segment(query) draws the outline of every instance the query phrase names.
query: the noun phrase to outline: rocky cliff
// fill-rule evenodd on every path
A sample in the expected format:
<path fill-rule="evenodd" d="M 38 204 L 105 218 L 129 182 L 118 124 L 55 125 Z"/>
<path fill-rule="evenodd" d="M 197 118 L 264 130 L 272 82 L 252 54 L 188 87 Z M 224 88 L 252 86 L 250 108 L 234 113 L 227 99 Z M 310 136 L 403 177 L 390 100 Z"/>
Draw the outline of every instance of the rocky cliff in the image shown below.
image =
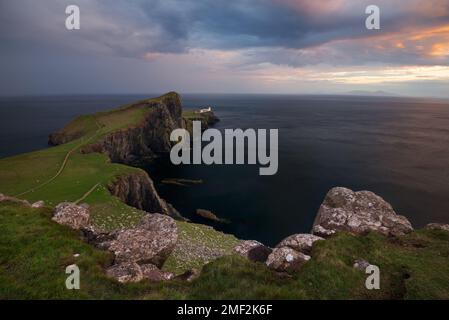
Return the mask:
<path fill-rule="evenodd" d="M 116 196 L 127 204 L 134 207 L 151 213 L 161 213 L 169 215 L 175 215 L 171 208 L 158 194 L 151 179 L 146 172 L 142 171 L 134 173 L 120 176 L 114 181 L 109 184 L 108 188 L 112 195 Z"/>
<path fill-rule="evenodd" d="M 86 116 L 82 116 L 74 120 L 65 127 L 49 136 L 49 143 L 55 145 L 66 143 L 84 136 L 88 142 L 80 148 L 80 152 L 85 154 L 92 153 L 101 153 L 107 155 L 111 162 L 129 164 L 142 159 L 152 159 L 159 153 L 169 152 L 171 147 L 170 134 L 175 129 L 184 127 L 184 121 L 182 115 L 181 97 L 176 93 L 172 92 L 158 98 L 140 101 L 108 112 Z M 145 171 L 137 171 L 133 173 L 120 175 L 107 186 L 112 195 L 116 196 L 129 205 L 151 213 L 161 213 L 173 216 L 180 217 L 179 213 L 169 204 L 160 198 L 151 179 Z"/>
<path fill-rule="evenodd" d="M 116 162 L 129 164 L 136 160 L 144 158 L 152 158 L 158 153 L 169 152 L 172 144 L 170 140 L 170 135 L 173 130 L 183 127 L 181 100 L 178 94 L 170 94 L 163 97 L 158 102 L 151 102 L 130 107 L 148 108 L 148 110 L 140 123 L 134 126 L 109 133 L 102 137 L 98 142 L 89 145 L 82 148 L 81 153 L 99 152 L 108 155 L 112 162 Z"/>

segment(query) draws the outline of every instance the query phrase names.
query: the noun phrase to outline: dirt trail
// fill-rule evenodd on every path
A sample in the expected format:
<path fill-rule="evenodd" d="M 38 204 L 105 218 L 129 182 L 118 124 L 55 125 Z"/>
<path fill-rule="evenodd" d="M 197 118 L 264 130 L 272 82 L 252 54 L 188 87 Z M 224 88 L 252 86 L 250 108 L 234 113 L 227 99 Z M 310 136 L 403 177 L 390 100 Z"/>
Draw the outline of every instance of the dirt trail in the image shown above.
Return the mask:
<path fill-rule="evenodd" d="M 80 144 L 76 146 L 67 153 L 62 164 L 57 172 L 54 176 L 40 184 L 35 187 L 34 187 L 19 194 L 15 195 L 15 197 L 23 196 L 24 195 L 28 193 L 33 192 L 41 188 L 55 180 L 64 170 L 69 159 L 73 152 L 74 152 L 94 138 L 102 127 L 100 125 L 96 119 L 95 122 L 98 128 L 94 134 L 85 141 L 82 141 Z M 84 139 L 83 137 L 82 140 Z"/>

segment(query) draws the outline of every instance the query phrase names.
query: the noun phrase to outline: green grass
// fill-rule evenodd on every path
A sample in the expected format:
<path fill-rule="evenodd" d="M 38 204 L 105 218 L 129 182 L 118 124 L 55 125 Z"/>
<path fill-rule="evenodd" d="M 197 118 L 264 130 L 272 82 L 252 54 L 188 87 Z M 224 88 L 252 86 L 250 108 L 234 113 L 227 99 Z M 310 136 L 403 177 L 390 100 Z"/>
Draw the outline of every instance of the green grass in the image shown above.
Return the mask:
<path fill-rule="evenodd" d="M 449 299 L 449 232 L 418 230 L 395 241 L 373 232 L 366 236 L 355 236 L 348 234 L 340 234 L 328 240 L 316 243 L 313 249 L 312 258 L 300 271 L 290 277 L 282 276 L 270 270 L 261 263 L 254 263 L 238 256 L 227 256 L 211 262 L 205 266 L 200 277 L 191 283 L 176 280 L 156 284 L 143 281 L 137 284 L 121 284 L 105 277 L 103 269 L 110 265 L 112 257 L 109 253 L 95 249 L 81 240 L 79 233 L 51 221 L 51 209 L 32 209 L 19 204 L 3 202 L 0 206 L 0 299 L 216 299 Z M 367 291 L 364 286 L 366 275 L 352 267 L 354 259 L 364 258 L 381 268 L 381 290 Z M 65 267 L 75 262 L 79 267 L 81 274 L 81 290 L 67 290 L 65 286 Z M 180 228 L 196 234 L 201 226 L 180 223 Z M 214 244 L 227 248 L 233 246 L 236 240 L 224 237 L 225 244 Z M 202 235 L 198 234 L 197 241 L 201 241 Z M 81 254 L 78 258 L 73 257 L 75 253 Z"/>
<path fill-rule="evenodd" d="M 110 132 L 137 125 L 151 108 L 145 102 L 158 103 L 158 99 L 146 100 L 111 111 L 78 118 L 63 129 L 71 133 L 82 132 L 82 137 L 63 145 L 0 160 L 0 192 L 12 196 L 34 189 L 20 197 L 31 202 L 45 200 L 47 209 L 33 209 L 10 203 L 0 203 L 0 298 L 9 299 L 19 298 L 86 299 L 277 299 L 431 299 L 449 299 L 449 232 L 420 230 L 394 241 L 374 233 L 364 237 L 341 234 L 329 240 L 317 243 L 313 250 L 313 257 L 297 274 L 287 278 L 269 270 L 263 264 L 250 262 L 232 254 L 232 248 L 239 242 L 235 237 L 218 232 L 206 226 L 177 221 L 179 232 L 178 244 L 163 268 L 178 274 L 189 268 L 198 268 L 207 263 L 200 278 L 190 284 L 178 281 L 156 284 L 144 283 L 123 285 L 105 277 L 103 269 L 111 263 L 111 255 L 93 248 L 82 241 L 79 233 L 51 221 L 52 207 L 63 201 L 75 201 L 88 194 L 82 201 L 90 204 L 93 223 L 105 231 L 134 226 L 145 213 L 128 206 L 109 193 L 107 185 L 119 175 L 140 172 L 140 169 L 112 163 L 102 154 L 81 154 L 78 149 Z M 381 291 L 367 291 L 364 286 L 366 275 L 352 267 L 354 260 L 364 258 L 381 268 Z M 65 290 L 65 267 L 75 262 L 81 269 L 81 291 Z M 72 151 L 61 174 L 57 175 L 69 151 Z M 185 111 L 184 118 L 197 117 L 192 111 Z M 214 261 L 216 252 L 225 256 Z M 72 256 L 76 253 L 80 253 L 79 259 Z"/>
<path fill-rule="evenodd" d="M 91 222 L 100 230 L 107 231 L 130 227 L 138 223 L 145 213 L 127 205 L 109 193 L 107 186 L 119 176 L 141 172 L 139 169 L 124 165 L 111 163 L 105 155 L 97 153 L 83 154 L 78 151 L 84 146 L 93 143 L 107 134 L 119 130 L 139 125 L 147 113 L 162 99 L 180 99 L 176 93 L 169 93 L 161 97 L 135 102 L 111 111 L 98 113 L 79 117 L 69 123 L 60 131 L 70 136 L 82 135 L 78 138 L 65 144 L 35 152 L 20 155 L 0 160 L 0 192 L 8 195 L 15 196 L 32 202 L 44 200 L 47 206 L 53 207 L 62 202 L 67 201 L 74 202 L 79 200 L 90 205 Z M 186 224 L 180 223 L 181 236 L 180 247 L 187 243 L 196 244 L 195 253 L 201 249 L 208 250 L 220 250 L 224 252 L 229 252 L 229 246 L 224 249 L 214 243 L 229 243 L 225 239 L 234 238 L 215 231 L 204 226 L 190 227 Z M 179 273 L 190 267 L 199 266 L 201 262 L 197 257 L 186 254 L 179 248 L 171 259 L 168 268 Z M 193 227 L 208 236 L 199 241 L 196 232 L 189 232 Z"/>

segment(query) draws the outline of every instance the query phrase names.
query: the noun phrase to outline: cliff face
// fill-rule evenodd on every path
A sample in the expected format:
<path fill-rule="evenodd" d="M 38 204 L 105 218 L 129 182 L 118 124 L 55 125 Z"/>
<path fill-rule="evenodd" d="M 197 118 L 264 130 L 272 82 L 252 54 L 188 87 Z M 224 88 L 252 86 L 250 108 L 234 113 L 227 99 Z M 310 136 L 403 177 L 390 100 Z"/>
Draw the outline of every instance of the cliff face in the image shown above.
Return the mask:
<path fill-rule="evenodd" d="M 161 213 L 171 215 L 169 207 L 165 201 L 161 198 L 159 196 L 150 177 L 143 171 L 131 174 L 119 176 L 116 180 L 109 184 L 108 188 L 112 195 L 116 196 L 127 204 L 134 207 L 151 213 Z"/>
<path fill-rule="evenodd" d="M 156 153 L 165 152 L 169 152 L 172 144 L 170 141 L 170 135 L 173 130 L 183 126 L 182 117 L 182 108 L 179 96 L 175 95 L 161 99 L 161 101 L 144 107 L 150 107 L 140 124 L 135 126 L 110 133 L 103 137 L 96 143 L 86 146 L 81 149 L 82 153 L 98 152 L 103 153 L 108 155 L 112 162 L 116 162 L 129 164 L 138 159 L 145 158 L 153 158 Z"/>

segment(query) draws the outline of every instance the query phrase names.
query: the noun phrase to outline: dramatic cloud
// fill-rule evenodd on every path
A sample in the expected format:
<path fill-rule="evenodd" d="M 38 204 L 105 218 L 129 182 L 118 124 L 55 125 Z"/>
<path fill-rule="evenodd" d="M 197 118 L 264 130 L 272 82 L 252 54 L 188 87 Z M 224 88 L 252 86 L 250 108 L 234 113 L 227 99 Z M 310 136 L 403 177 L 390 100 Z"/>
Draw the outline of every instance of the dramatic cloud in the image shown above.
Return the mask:
<path fill-rule="evenodd" d="M 126 71 L 122 67 L 133 65 L 138 72 L 133 77 L 141 81 L 158 71 L 161 83 L 169 85 L 168 73 L 189 71 L 193 78 L 188 85 L 174 79 L 172 86 L 201 92 L 204 84 L 215 78 L 221 85 L 240 81 L 240 88 L 253 89 L 246 81 L 270 82 L 281 81 L 285 88 L 294 88 L 283 80 L 312 83 L 325 82 L 330 90 L 336 88 L 328 84 L 369 85 L 391 82 L 407 82 L 425 79 L 429 81 L 447 81 L 449 58 L 449 0 L 313 0 L 127 0 L 115 1 L 87 0 L 0 0 L 0 63 L 5 71 L 0 79 L 4 85 L 2 90 L 20 91 L 24 88 L 35 87 L 38 92 L 43 85 L 34 78 L 23 81 L 23 77 L 44 72 L 43 65 L 48 67 L 49 83 L 59 82 L 63 74 L 55 65 L 65 65 L 66 74 L 76 74 L 91 65 L 108 77 L 115 69 L 119 75 Z M 68 32 L 64 26 L 65 6 L 76 3 L 81 9 L 81 31 Z M 381 30 L 366 30 L 365 25 L 365 7 L 376 3 L 381 9 Z M 407 70 L 411 73 L 411 77 L 401 76 Z M 153 83 L 158 91 L 166 88 Z M 20 66 L 28 66 L 29 70 L 19 70 Z M 139 85 L 132 90 L 143 90 L 143 86 Z M 16 88 L 21 78 L 23 88 Z M 126 92 L 130 86 L 122 85 Z M 80 92 L 84 85 L 78 85 Z M 192 82 L 198 85 L 193 89 Z M 339 75 L 348 76 L 346 80 Z"/>

